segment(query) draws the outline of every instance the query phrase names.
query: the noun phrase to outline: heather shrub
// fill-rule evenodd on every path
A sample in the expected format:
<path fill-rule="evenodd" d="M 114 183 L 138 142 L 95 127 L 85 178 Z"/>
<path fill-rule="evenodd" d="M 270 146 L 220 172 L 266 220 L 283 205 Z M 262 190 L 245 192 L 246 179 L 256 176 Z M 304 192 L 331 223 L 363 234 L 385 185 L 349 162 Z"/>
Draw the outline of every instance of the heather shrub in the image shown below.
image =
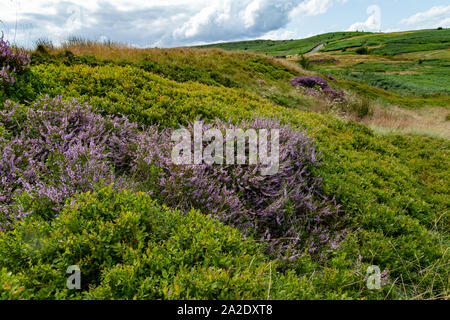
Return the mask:
<path fill-rule="evenodd" d="M 186 165 L 174 165 L 169 156 L 174 143 L 170 139 L 169 131 L 164 131 L 158 136 L 144 136 L 146 140 L 139 143 L 136 160 L 132 174 L 150 181 L 147 185 L 157 197 L 169 205 L 186 211 L 193 207 L 214 216 L 225 223 L 238 228 L 247 234 L 257 237 L 268 244 L 268 251 L 275 255 L 293 259 L 304 254 L 305 250 L 312 254 L 323 253 L 323 248 L 336 249 L 343 234 L 338 227 L 343 219 L 338 213 L 338 208 L 322 194 L 320 178 L 312 174 L 312 170 L 320 165 L 320 156 L 310 138 L 305 133 L 276 121 L 258 118 L 253 120 L 240 122 L 234 125 L 230 122 L 224 122 L 217 120 L 211 124 L 202 126 L 203 132 L 213 127 L 224 132 L 226 128 L 237 129 L 269 129 L 278 128 L 280 132 L 280 149 L 279 170 L 276 174 L 264 176 L 260 173 L 261 165 L 220 165 L 216 164 Z M 194 124 L 190 123 L 187 128 L 192 132 Z"/>
<path fill-rule="evenodd" d="M 329 84 L 327 80 L 319 76 L 297 76 L 292 78 L 290 82 L 292 86 L 301 87 L 306 89 L 305 93 L 314 95 L 314 92 L 317 91 L 322 92 L 324 95 L 332 100 L 342 100 L 344 97 L 344 93 L 342 90 L 338 91 L 332 88 Z"/>
<path fill-rule="evenodd" d="M 213 216 L 228 224 L 239 228 L 247 234 L 256 236 L 268 244 L 269 251 L 274 254 L 294 258 L 305 250 L 314 255 L 324 248 L 337 248 L 341 235 L 335 233 L 338 220 L 336 207 L 321 194 L 321 179 L 311 174 L 311 170 L 319 165 L 320 158 L 310 138 L 287 125 L 282 126 L 276 121 L 258 119 L 234 124 L 217 121 L 213 124 L 223 131 L 227 128 L 280 129 L 280 168 L 277 174 L 270 176 L 262 176 L 258 166 L 242 165 L 174 165 L 170 157 L 173 144 L 169 130 L 156 127 L 139 128 L 125 118 L 95 114 L 89 106 L 80 104 L 75 100 L 65 103 L 60 96 L 54 99 L 42 99 L 29 108 L 19 107 L 8 103 L 0 114 L 0 122 L 5 129 L 8 139 L 3 139 L 0 148 L 3 156 L 0 163 L 2 196 L 1 203 L 3 228 L 9 226 L 12 221 L 32 213 L 42 217 L 51 218 L 58 214 L 67 199 L 77 193 L 89 191 L 100 185 L 116 182 L 116 187 L 138 188 L 153 195 L 166 204 L 187 212 L 193 207 Z M 212 124 L 202 127 L 206 131 Z"/>
<path fill-rule="evenodd" d="M 14 49 L 10 46 L 9 42 L 4 39 L 4 35 L 3 32 L 0 41 L 0 82 L 4 86 L 11 85 L 15 83 L 15 74 L 23 74 L 27 70 L 28 66 L 31 62 L 30 57 L 24 50 Z"/>
<path fill-rule="evenodd" d="M 137 136 L 137 126 L 126 119 L 108 116 L 104 117 L 93 113 L 88 106 L 82 105 L 75 101 L 65 103 L 60 96 L 54 99 L 44 98 L 28 109 L 11 103 L 6 103 L 5 110 L 0 112 L 0 125 L 5 132 L 0 142 L 0 170 L 1 176 L 0 185 L 1 195 L 0 200 L 1 218 L 1 227 L 7 227 L 13 220 L 32 213 L 46 217 L 52 217 L 57 214 L 67 198 L 78 192 L 85 192 L 91 190 L 97 185 L 115 181 L 115 171 L 126 170 L 129 162 L 133 138 Z"/>
<path fill-rule="evenodd" d="M 328 83 L 326 80 L 319 76 L 298 76 L 291 79 L 291 85 L 295 86 L 311 88 L 319 87 L 322 90 L 328 87 Z"/>

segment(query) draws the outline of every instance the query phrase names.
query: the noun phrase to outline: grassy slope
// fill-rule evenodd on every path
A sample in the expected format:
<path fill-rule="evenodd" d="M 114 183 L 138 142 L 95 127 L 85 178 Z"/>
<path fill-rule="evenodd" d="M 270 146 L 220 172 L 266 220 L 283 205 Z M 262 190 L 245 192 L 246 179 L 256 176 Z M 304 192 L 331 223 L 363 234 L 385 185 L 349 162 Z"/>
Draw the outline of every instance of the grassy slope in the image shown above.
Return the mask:
<path fill-rule="evenodd" d="M 310 51 L 320 44 L 327 44 L 321 51 L 340 51 L 344 50 L 353 52 L 355 48 L 366 46 L 372 49 L 372 54 L 385 55 L 395 55 L 403 53 L 444 49 L 450 47 L 450 29 L 444 29 L 442 30 L 423 30 L 406 32 L 390 33 L 335 32 L 298 40 L 281 40 L 277 41 L 267 40 L 258 40 L 226 43 L 222 43 L 200 46 L 202 48 L 220 48 L 228 50 L 245 50 L 272 55 L 281 55 L 304 54 Z"/>
<path fill-rule="evenodd" d="M 267 54 L 268 55 L 277 56 L 301 54 L 307 53 L 316 47 L 321 44 L 366 34 L 362 32 L 335 32 L 314 36 L 309 38 L 297 40 L 280 40 L 276 41 L 270 40 L 258 40 L 244 41 L 225 43 L 220 43 L 208 45 L 198 46 L 198 48 L 218 48 L 228 50 L 242 50 Z"/>
<path fill-rule="evenodd" d="M 354 51 L 353 49 L 358 47 L 365 46 L 370 49 L 371 54 L 393 56 L 399 54 L 412 52 L 436 50 L 441 49 L 445 49 L 450 47 L 450 29 L 445 29 L 441 30 L 424 30 L 382 34 L 374 34 L 359 36 L 339 41 L 330 42 L 322 51 L 338 51 L 347 50 Z"/>
<path fill-rule="evenodd" d="M 139 50 L 122 47 L 107 47 L 95 44 L 87 44 L 67 48 L 81 58 L 66 56 L 63 50 L 53 50 L 51 55 L 33 55 L 34 63 L 46 62 L 72 64 L 82 63 L 92 65 L 104 64 L 109 62 L 123 66 L 128 65 L 137 66 L 142 69 L 179 82 L 193 81 L 209 85 L 239 88 L 250 91 L 275 103 L 292 108 L 301 108 L 305 109 L 312 105 L 319 104 L 320 100 L 303 95 L 289 84 L 289 80 L 294 76 L 301 74 L 308 74 L 309 72 L 301 69 L 295 65 L 281 65 L 275 59 L 262 57 L 257 55 L 237 52 L 233 53 L 220 50 L 197 50 L 185 48 L 179 49 L 149 49 Z"/>
<path fill-rule="evenodd" d="M 272 73 L 284 75 L 286 68 L 269 59 L 250 68 L 247 63 L 256 58 L 252 55 L 230 55 L 213 51 L 211 61 L 222 67 L 222 59 L 232 61 L 249 74 L 234 75 L 240 85 L 235 89 L 186 81 L 191 77 L 190 69 L 176 69 L 183 82 L 176 82 L 147 71 L 141 67 L 121 62 L 124 67 L 112 64 L 97 67 L 77 61 L 73 66 L 69 60 L 60 64 L 40 65 L 33 67 L 28 91 L 54 95 L 61 94 L 87 101 L 108 113 L 125 113 L 141 123 L 159 123 L 172 126 L 200 117 L 206 120 L 215 118 L 239 120 L 249 118 L 256 114 L 271 117 L 280 117 L 283 121 L 310 130 L 324 156 L 324 164 L 318 173 L 324 177 L 324 186 L 327 193 L 335 197 L 349 216 L 348 227 L 351 232 L 343 247 L 334 253 L 326 266 L 320 266 L 305 259 L 300 261 L 295 269 L 301 274 L 307 274 L 308 283 L 323 297 L 333 296 L 359 298 L 370 295 L 377 298 L 394 297 L 394 293 L 404 298 L 445 296 L 448 285 L 447 269 L 448 257 L 448 236 L 449 178 L 447 174 L 449 141 L 415 136 L 377 135 L 364 126 L 352 122 L 346 123 L 330 115 L 321 115 L 284 107 L 257 95 L 257 89 L 251 90 L 253 80 L 246 80 L 257 72 L 265 81 L 270 79 Z M 391 271 L 391 285 L 381 292 L 369 292 L 364 286 L 364 269 L 361 264 L 376 264 Z M 183 52 L 170 58 L 170 51 L 160 51 L 154 60 L 147 58 L 150 62 L 173 61 L 165 76 L 171 78 L 171 70 L 182 60 Z M 269 65 L 271 72 L 254 71 L 254 67 Z M 196 51 L 188 51 L 187 62 L 191 60 Z M 206 50 L 198 53 L 207 56 Z"/>
<path fill-rule="evenodd" d="M 331 66 L 321 68 L 326 72 L 335 74 L 347 79 L 359 81 L 387 90 L 393 91 L 405 95 L 445 95 L 450 96 L 450 79 L 446 76 L 450 67 L 450 60 L 430 59 L 428 60 L 410 61 L 372 62 L 365 62 L 340 68 L 339 66 Z"/>
<path fill-rule="evenodd" d="M 407 32 L 382 34 L 375 34 L 369 33 L 352 35 L 348 33 L 332 33 L 305 39 L 281 42 L 258 40 L 254 42 L 245 42 L 213 44 L 205 47 L 215 47 L 232 50 L 242 50 L 246 48 L 250 51 L 260 52 L 272 55 L 299 53 L 305 53 L 318 44 L 326 43 L 325 47 L 318 53 L 313 55 L 314 58 L 330 58 L 331 54 L 341 61 L 336 64 L 321 66 L 317 71 L 331 74 L 343 80 L 338 84 L 345 89 L 350 89 L 371 99 L 379 99 L 384 102 L 405 107 L 439 106 L 446 107 L 450 105 L 448 76 L 446 77 L 448 66 L 448 58 L 450 43 L 450 29 L 442 30 L 423 30 Z M 356 55 L 355 50 L 362 46 L 368 46 L 370 55 L 366 56 Z"/>

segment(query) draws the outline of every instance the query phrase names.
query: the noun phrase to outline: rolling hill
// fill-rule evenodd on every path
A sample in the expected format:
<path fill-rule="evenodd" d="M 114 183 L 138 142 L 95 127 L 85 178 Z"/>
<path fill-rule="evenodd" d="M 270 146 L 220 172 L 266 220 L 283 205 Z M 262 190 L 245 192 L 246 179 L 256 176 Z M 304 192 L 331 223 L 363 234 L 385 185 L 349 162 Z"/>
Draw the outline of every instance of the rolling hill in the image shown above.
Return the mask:
<path fill-rule="evenodd" d="M 389 33 L 351 32 L 336 32 L 319 35 L 304 39 L 296 40 L 256 40 L 225 43 L 221 43 L 199 46 L 199 48 L 219 48 L 227 50 L 240 50 L 256 52 L 274 56 L 281 56 L 306 54 L 323 43 L 326 46 L 319 51 L 326 52 L 354 52 L 355 48 L 366 46 L 371 49 L 371 54 L 392 56 L 404 53 L 445 49 L 450 47 L 450 29 L 443 29 L 441 30 L 424 30 L 403 32 Z"/>

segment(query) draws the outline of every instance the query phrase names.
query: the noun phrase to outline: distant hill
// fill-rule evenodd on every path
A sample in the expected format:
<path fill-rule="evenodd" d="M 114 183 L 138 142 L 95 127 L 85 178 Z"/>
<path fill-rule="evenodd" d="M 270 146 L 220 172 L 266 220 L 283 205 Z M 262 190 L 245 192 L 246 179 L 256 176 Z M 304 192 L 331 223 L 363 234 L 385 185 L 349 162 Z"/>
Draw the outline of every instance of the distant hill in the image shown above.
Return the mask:
<path fill-rule="evenodd" d="M 197 48 L 219 48 L 227 50 L 239 50 L 256 52 L 274 56 L 302 54 L 309 52 L 319 45 L 325 43 L 338 41 L 358 36 L 370 34 L 371 33 L 357 32 L 334 32 L 315 36 L 309 38 L 296 40 L 256 40 L 233 42 L 212 44 L 210 45 L 197 46 Z"/>
<path fill-rule="evenodd" d="M 336 32 L 324 34 L 304 39 L 294 40 L 258 40 L 222 43 L 200 46 L 200 48 L 219 48 L 227 50 L 241 50 L 262 53 L 273 56 L 301 55 L 309 52 L 319 45 L 326 44 L 320 51 L 325 52 L 335 51 L 340 52 L 354 52 L 357 48 L 365 46 L 374 54 L 389 55 L 393 55 L 412 52 L 434 50 L 450 48 L 450 29 L 435 29 L 433 30 L 424 30 L 390 33 L 348 32 Z"/>

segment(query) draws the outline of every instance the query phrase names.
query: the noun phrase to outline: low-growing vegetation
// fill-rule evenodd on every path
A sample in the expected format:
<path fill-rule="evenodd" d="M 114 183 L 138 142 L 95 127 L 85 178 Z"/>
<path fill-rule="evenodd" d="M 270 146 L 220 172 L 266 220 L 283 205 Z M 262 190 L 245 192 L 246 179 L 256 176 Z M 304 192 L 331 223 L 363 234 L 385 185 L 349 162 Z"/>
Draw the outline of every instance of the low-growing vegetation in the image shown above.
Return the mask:
<path fill-rule="evenodd" d="M 446 90 L 431 98 L 402 95 L 348 79 L 327 67 L 326 71 L 339 77 L 325 76 L 320 68 L 306 71 L 297 65 L 253 54 L 201 49 L 141 50 L 82 42 L 68 45 L 63 49 L 43 47 L 32 53 L 32 66 L 14 76 L 16 81 L 0 88 L 0 151 L 0 224 L 0 299 L 443 299 L 448 298 L 449 224 L 449 140 L 416 135 L 378 134 L 363 124 L 341 118 L 351 115 L 364 122 L 378 111 L 374 107 L 380 98 L 390 97 L 406 104 L 435 99 L 448 107 Z M 282 157 L 279 175 L 260 178 L 252 166 L 224 166 L 174 167 L 167 159 L 172 128 L 190 127 L 195 119 L 222 128 L 233 126 L 280 128 Z M 346 89 L 345 99 L 330 101 L 321 96 L 309 97 L 289 83 L 294 76 L 318 76 L 317 71 L 329 79 L 334 89 Z M 82 290 L 66 289 L 67 266 L 78 265 L 82 271 Z M 382 272 L 382 289 L 370 290 L 366 284 L 368 265 L 378 265 Z M 357 73 L 366 68 L 375 72 L 384 65 L 366 63 L 355 68 Z M 443 67 L 442 62 L 423 61 L 418 67 Z M 310 111 L 314 103 L 321 104 L 322 113 Z M 391 66 L 397 72 L 408 66 L 399 63 Z M 344 37 L 367 35 L 348 33 L 335 36 Z M 319 41 L 332 40 L 333 35 L 324 35 Z"/>

